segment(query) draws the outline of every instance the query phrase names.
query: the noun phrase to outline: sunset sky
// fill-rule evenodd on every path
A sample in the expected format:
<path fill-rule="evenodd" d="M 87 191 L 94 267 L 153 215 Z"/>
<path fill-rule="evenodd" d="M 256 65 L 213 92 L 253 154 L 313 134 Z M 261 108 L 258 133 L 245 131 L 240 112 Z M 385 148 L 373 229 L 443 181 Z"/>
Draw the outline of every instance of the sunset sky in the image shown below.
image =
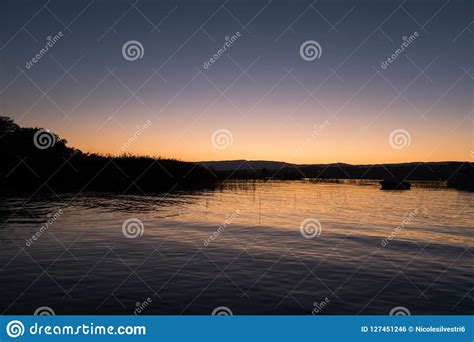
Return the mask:
<path fill-rule="evenodd" d="M 126 145 L 126 152 L 195 161 L 241 159 L 275 160 L 299 163 L 379 163 L 420 161 L 473 160 L 473 80 L 474 40 L 472 20 L 473 1 L 280 1 L 89 1 L 7 1 L 7 11 L 0 12 L 0 115 L 11 116 L 20 126 L 35 126 L 47 128 L 69 141 L 69 145 L 88 152 L 114 153 Z M 300 57 L 300 46 L 307 40 L 317 41 L 323 49 L 320 58 L 309 62 Z M 133 39 L 143 45 L 143 58 L 132 61 L 126 60 L 122 54 L 122 46 Z M 220 150 L 213 145 L 212 136 L 218 129 L 230 132 L 232 143 Z M 395 129 L 408 132 L 409 145 L 394 149 L 389 137 Z M 240 35 L 225 53 L 206 69 L 204 65 L 237 31 Z M 44 56 L 28 68 L 27 64 L 60 30 L 63 34 Z M 381 65 L 416 31 L 418 36 L 384 69 Z M 137 134 L 137 126 L 147 125 L 148 120 L 151 124 Z"/>

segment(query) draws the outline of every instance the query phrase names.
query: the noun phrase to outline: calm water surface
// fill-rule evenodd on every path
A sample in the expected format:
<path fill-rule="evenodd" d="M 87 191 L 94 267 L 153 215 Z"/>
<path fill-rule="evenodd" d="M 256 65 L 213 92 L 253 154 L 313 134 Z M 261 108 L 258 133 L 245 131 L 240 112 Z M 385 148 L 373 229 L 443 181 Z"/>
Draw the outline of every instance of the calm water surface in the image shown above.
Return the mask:
<path fill-rule="evenodd" d="M 0 287 L 1 291 L 0 310 L 3 314 L 32 314 L 37 307 L 49 306 L 58 314 L 133 314 L 139 306 L 144 314 L 210 314 L 215 307 L 226 306 L 236 314 L 388 314 L 393 307 L 403 306 L 413 314 L 474 314 L 473 287 L 474 194 L 452 190 L 415 187 L 410 191 L 381 191 L 376 183 L 364 185 L 319 183 L 307 181 L 280 182 L 230 182 L 217 191 L 150 196 L 119 196 L 91 194 L 51 196 L 47 198 L 0 198 Z M 143 222 L 143 235 L 128 239 L 122 232 L 122 222 L 132 218 Z M 300 224 L 320 221 L 320 234 L 308 239 L 301 234 Z M 26 243 L 35 233 L 38 240 Z"/>

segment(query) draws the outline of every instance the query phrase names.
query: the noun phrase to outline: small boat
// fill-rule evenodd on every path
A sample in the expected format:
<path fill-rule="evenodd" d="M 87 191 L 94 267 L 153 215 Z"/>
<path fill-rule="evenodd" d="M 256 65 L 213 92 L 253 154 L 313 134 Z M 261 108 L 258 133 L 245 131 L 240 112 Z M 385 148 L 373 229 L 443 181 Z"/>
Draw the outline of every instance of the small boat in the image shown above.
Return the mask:
<path fill-rule="evenodd" d="M 408 182 L 403 180 L 397 179 L 386 179 L 382 181 L 380 181 L 381 186 L 381 190 L 410 190 L 411 186 L 412 185 Z"/>

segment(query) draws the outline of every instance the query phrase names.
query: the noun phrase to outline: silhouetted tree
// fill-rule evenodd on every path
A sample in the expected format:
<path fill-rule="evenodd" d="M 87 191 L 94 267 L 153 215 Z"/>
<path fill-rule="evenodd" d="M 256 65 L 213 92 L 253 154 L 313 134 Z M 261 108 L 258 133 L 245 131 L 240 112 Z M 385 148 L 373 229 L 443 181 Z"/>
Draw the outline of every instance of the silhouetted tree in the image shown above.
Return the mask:
<path fill-rule="evenodd" d="M 159 192 L 174 190 L 200 189 L 214 186 L 215 179 L 207 169 L 192 163 L 174 160 L 148 157 L 124 156 L 107 156 L 85 153 L 67 146 L 67 141 L 48 131 L 38 128 L 21 128 L 11 119 L 7 117 L 0 117 L 0 188 L 18 191 L 52 190 L 56 192 L 65 191 L 103 191 L 144 193 Z M 40 132 L 46 140 L 40 141 Z"/>
<path fill-rule="evenodd" d="M 0 116 L 0 136 L 2 136 L 8 133 L 9 132 L 14 132 L 19 130 L 20 128 L 11 118 L 3 116 Z"/>

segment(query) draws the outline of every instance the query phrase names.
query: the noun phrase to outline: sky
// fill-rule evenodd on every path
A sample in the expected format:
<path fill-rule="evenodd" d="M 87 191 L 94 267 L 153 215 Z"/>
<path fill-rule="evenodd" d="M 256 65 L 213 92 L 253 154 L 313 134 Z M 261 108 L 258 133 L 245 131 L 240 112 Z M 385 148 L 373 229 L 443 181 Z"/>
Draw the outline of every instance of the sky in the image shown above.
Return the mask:
<path fill-rule="evenodd" d="M 194 161 L 242 159 L 283 161 L 297 163 L 326 163 L 339 162 L 365 164 L 422 161 L 464 161 L 474 159 L 473 120 L 474 3 L 470 1 L 390 1 L 285 1 L 281 0 L 195 1 L 106 0 L 41 1 L 2 1 L 0 15 L 0 115 L 12 117 L 21 126 L 46 128 L 68 140 L 70 146 L 89 152 L 108 154 L 126 153 Z M 134 55 L 134 45 L 139 53 Z"/>

